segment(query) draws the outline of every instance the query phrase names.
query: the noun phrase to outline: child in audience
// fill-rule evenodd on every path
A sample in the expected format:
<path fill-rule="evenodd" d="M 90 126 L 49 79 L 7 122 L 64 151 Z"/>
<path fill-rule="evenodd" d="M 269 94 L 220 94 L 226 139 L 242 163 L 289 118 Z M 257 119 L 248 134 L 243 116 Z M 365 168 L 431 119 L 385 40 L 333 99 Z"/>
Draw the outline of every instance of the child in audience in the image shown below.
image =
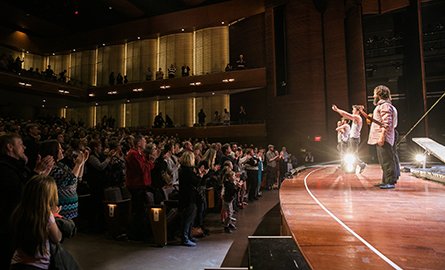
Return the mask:
<path fill-rule="evenodd" d="M 232 223 L 233 217 L 233 204 L 235 197 L 237 194 L 236 177 L 235 172 L 231 171 L 229 171 L 224 175 L 224 179 L 223 186 L 224 184 L 223 203 L 223 209 L 227 214 L 224 220 L 224 231 L 227 233 L 231 233 L 231 230 L 236 230 L 236 226 Z"/>
<path fill-rule="evenodd" d="M 37 175 L 30 179 L 25 186 L 23 193 L 22 199 L 12 216 L 14 246 L 15 250 L 11 263 L 11 269 L 49 269 L 50 263 L 50 242 L 57 243 L 61 241 L 62 235 L 56 224 L 54 216 L 62 209 L 58 205 L 58 199 L 57 186 L 53 178 L 49 176 Z"/>

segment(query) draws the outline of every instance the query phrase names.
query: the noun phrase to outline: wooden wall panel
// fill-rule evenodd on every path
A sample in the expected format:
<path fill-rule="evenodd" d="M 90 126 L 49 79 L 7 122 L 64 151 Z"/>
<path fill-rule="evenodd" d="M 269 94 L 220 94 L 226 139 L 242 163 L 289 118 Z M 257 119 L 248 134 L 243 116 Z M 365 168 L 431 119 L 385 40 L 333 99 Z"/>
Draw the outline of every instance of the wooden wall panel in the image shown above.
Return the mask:
<path fill-rule="evenodd" d="M 410 5 L 409 0 L 386 0 L 382 1 L 382 0 L 380 1 L 382 13 L 390 12 L 391 11 L 406 7 Z"/>
<path fill-rule="evenodd" d="M 58 77 L 56 78 L 59 78 L 59 73 L 63 71 L 64 70 L 69 70 L 69 61 L 70 55 L 68 54 L 61 54 L 63 55 L 59 55 L 49 56 L 49 65 L 51 65 L 51 69 L 54 71 L 54 75 Z M 44 69 L 45 71 L 47 67 L 44 67 Z"/>
<path fill-rule="evenodd" d="M 27 70 L 28 70 L 32 67 L 34 70 L 35 71 L 37 67 L 39 70 L 39 72 L 43 70 L 44 66 L 43 65 L 43 56 L 35 54 L 30 53 L 26 53 L 22 67 Z"/>
<path fill-rule="evenodd" d="M 174 34 L 160 37 L 159 60 L 159 66 L 164 72 L 164 77 L 167 78 L 168 76 L 167 70 L 170 66 L 172 64 L 176 66 L 176 77 L 182 73 L 180 69 L 182 65 L 189 65 L 192 69 L 193 55 L 193 33 L 181 33 L 179 34 Z"/>
<path fill-rule="evenodd" d="M 380 0 L 363 0 L 362 3 L 362 9 L 363 14 L 378 14 L 380 11 Z"/>
<path fill-rule="evenodd" d="M 114 45 L 102 47 L 98 49 L 97 68 L 97 85 L 109 85 L 109 76 L 111 72 L 114 72 L 115 79 L 120 72 L 124 76 L 124 44 Z"/>
<path fill-rule="evenodd" d="M 157 47 L 156 49 L 157 39 L 147 39 L 145 40 L 139 40 L 127 43 L 127 57 L 125 61 L 126 65 L 126 74 L 130 83 L 144 81 L 146 72 L 148 67 L 153 71 L 156 66 L 156 59 Z"/>
<path fill-rule="evenodd" d="M 243 54 L 248 68 L 261 67 L 265 66 L 265 25 L 264 14 L 259 14 L 241 21 L 232 25 L 229 27 L 230 39 L 230 61 L 234 65 L 240 54 Z"/>
<path fill-rule="evenodd" d="M 215 95 L 211 96 L 199 97 L 195 98 L 195 105 L 196 107 L 194 119 L 194 123 L 198 123 L 198 117 L 197 115 L 201 109 L 201 107 L 206 115 L 205 123 L 211 123 L 215 112 L 216 110 L 220 115 L 223 111 L 225 107 L 226 108 L 230 110 L 230 105 L 228 101 L 229 99 L 228 95 Z"/>
<path fill-rule="evenodd" d="M 362 18 L 360 7 L 357 5 L 350 10 L 347 15 L 345 20 L 347 61 L 348 65 L 349 99 L 349 104 L 343 103 L 337 103 L 342 106 L 360 104 L 367 105 L 366 78 L 365 73 L 364 50 Z"/>
<path fill-rule="evenodd" d="M 229 30 L 227 26 L 218 27 L 208 28 L 196 31 L 194 44 L 195 48 L 195 54 L 194 67 L 190 66 L 192 69 L 194 75 L 202 75 L 224 71 L 225 67 L 229 61 Z"/>
<path fill-rule="evenodd" d="M 323 110 L 326 114 L 326 134 L 329 139 L 331 139 L 332 144 L 335 145 L 337 135 L 335 131 L 337 121 L 340 116 L 331 110 L 331 104 L 341 103 L 347 105 L 349 101 L 348 92 L 347 70 L 344 17 L 345 12 L 343 2 L 340 0 L 335 1 L 330 1 L 324 14 L 324 32 L 325 38 L 324 42 L 325 46 L 326 72 L 326 102 Z M 349 106 L 346 106 L 345 109 L 349 111 Z"/>
<path fill-rule="evenodd" d="M 321 30 L 321 15 L 315 8 L 312 1 L 290 1 L 286 6 L 286 26 L 288 78 L 287 83 L 289 94 L 284 96 L 275 97 L 275 84 L 273 50 L 274 44 L 273 11 L 269 9 L 266 13 L 267 26 L 266 27 L 268 81 L 266 122 L 269 141 L 277 145 L 287 145 L 292 152 L 299 151 L 299 142 L 305 141 L 307 137 L 318 133 L 325 127 L 324 112 L 323 59 L 323 52 Z"/>

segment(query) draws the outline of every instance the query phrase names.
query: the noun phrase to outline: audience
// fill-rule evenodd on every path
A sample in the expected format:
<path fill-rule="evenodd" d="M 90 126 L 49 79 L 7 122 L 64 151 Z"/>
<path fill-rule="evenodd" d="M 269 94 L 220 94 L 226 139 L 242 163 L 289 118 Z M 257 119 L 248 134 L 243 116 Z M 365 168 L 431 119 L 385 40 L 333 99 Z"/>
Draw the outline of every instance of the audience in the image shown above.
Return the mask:
<path fill-rule="evenodd" d="M 196 237 L 205 237 L 208 233 L 205 218 L 208 206 L 207 189 L 213 189 L 215 193 L 215 208 L 220 210 L 225 232 L 230 233 L 236 229 L 234 213 L 259 199 L 263 173 L 263 152 L 252 146 L 241 147 L 237 144 L 208 143 L 204 140 L 193 139 L 182 141 L 175 137 L 153 136 L 144 136 L 126 129 L 114 129 L 107 125 L 100 124 L 95 128 L 85 128 L 82 123 L 69 122 L 64 119 L 52 118 L 38 120 L 24 124 L 16 120 L 0 120 L 3 124 L 6 135 L 0 136 L 1 147 L 0 170 L 1 176 L 9 179 L 1 182 L 2 205 L 7 205 L 7 212 L 2 211 L 2 216 L 9 217 L 17 205 L 24 186 L 34 174 L 50 175 L 56 184 L 59 202 L 54 204 L 59 206 L 60 215 L 70 219 L 77 217 L 78 201 L 76 187 L 81 183 L 88 183 L 91 200 L 88 205 L 96 214 L 89 225 L 91 231 L 103 231 L 106 227 L 103 208 L 104 189 L 111 186 L 118 187 L 125 187 L 131 195 L 132 210 L 130 226 L 127 231 L 129 238 L 149 241 L 151 232 L 148 207 L 162 202 L 167 199 L 178 200 L 178 216 L 177 227 L 169 225 L 170 237 L 179 236 L 182 244 L 188 246 L 196 246 Z M 12 254 L 12 235 L 8 225 L 7 218 L 1 223 L 2 268 L 8 269 Z M 27 159 L 20 135 L 8 135 L 12 133 L 26 133 L 32 143 L 39 144 L 39 149 L 34 172 L 24 165 Z M 17 175 L 14 168 L 4 165 L 3 160 L 24 173 Z M 12 190 L 7 183 L 14 183 Z M 26 127 L 23 131 L 20 126 Z"/>

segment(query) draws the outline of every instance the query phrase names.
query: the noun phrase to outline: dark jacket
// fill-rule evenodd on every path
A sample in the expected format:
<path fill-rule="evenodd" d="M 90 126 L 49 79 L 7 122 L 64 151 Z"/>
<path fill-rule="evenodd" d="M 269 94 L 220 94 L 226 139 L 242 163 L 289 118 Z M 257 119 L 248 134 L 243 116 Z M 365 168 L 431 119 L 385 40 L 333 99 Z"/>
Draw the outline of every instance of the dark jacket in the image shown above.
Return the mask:
<path fill-rule="evenodd" d="M 13 250 L 11 242 L 12 241 L 11 237 L 10 218 L 12 213 L 19 203 L 25 183 L 35 174 L 26 167 L 24 160 L 18 160 L 9 156 L 3 155 L 0 158 L 0 234 L 0 269 L 8 269 L 10 261 L 12 256 Z"/>
<path fill-rule="evenodd" d="M 198 194 L 197 193 L 197 188 L 201 181 L 201 177 L 197 176 L 194 170 L 194 167 L 190 167 L 182 166 L 179 172 L 179 207 L 185 207 L 192 203 L 196 203 Z"/>

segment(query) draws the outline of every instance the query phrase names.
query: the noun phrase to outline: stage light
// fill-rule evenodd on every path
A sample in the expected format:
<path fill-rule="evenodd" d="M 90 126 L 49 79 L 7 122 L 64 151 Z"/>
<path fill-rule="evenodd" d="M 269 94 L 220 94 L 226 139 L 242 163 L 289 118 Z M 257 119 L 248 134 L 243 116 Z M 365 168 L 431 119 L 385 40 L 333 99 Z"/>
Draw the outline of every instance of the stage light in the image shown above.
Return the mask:
<path fill-rule="evenodd" d="M 343 156 L 344 165 L 345 165 L 346 172 L 354 172 L 355 167 L 357 158 L 356 157 L 355 155 L 351 153 L 348 153 Z"/>
<path fill-rule="evenodd" d="M 421 163 L 425 162 L 426 160 L 426 156 L 423 154 L 416 154 L 415 157 L 416 162 Z"/>

